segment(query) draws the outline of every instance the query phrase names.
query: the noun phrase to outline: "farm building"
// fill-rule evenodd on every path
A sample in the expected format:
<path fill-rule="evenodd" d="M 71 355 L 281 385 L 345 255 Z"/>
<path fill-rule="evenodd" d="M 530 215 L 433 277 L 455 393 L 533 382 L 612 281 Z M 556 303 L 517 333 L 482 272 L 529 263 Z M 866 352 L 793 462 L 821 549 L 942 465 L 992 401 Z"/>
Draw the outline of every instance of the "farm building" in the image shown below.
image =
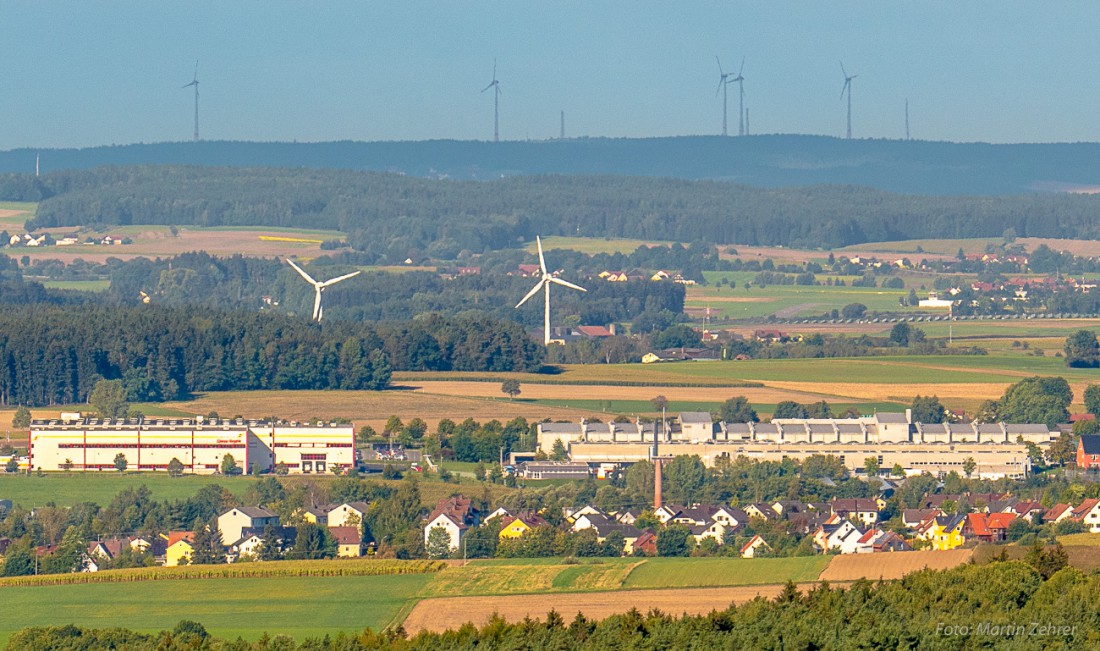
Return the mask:
<path fill-rule="evenodd" d="M 32 421 L 30 436 L 30 468 L 43 470 L 114 471 L 116 456 L 122 455 L 129 470 L 166 471 L 173 458 L 181 463 L 185 472 L 203 474 L 218 473 L 225 455 L 230 455 L 239 469 L 245 472 L 257 466 L 262 472 L 284 463 L 290 473 L 332 472 L 350 468 L 354 463 L 354 432 L 353 425 L 288 423 L 238 419 L 102 419 L 80 418 L 66 413 L 67 418 Z"/>

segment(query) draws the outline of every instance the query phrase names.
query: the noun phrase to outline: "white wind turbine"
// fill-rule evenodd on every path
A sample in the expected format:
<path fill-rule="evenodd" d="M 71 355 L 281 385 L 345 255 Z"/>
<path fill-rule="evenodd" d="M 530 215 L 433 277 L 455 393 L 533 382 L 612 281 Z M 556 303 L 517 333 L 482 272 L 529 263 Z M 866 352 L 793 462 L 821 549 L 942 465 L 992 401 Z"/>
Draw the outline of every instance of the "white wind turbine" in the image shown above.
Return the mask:
<path fill-rule="evenodd" d="M 291 266 L 308 282 L 314 287 L 315 293 L 315 297 L 312 318 L 319 323 L 322 319 L 323 309 L 321 302 L 321 294 L 327 288 L 339 282 L 350 278 L 360 274 L 362 271 L 358 271 L 331 279 L 326 281 L 316 281 L 292 261 L 287 259 L 287 263 Z"/>
<path fill-rule="evenodd" d="M 538 249 L 541 277 L 536 286 L 516 305 L 517 309 L 535 295 L 541 289 L 545 288 L 544 325 L 544 345 L 550 345 L 550 284 L 557 284 L 584 292 L 588 291 L 577 285 L 568 282 L 556 277 L 548 271 L 545 262 L 540 239 L 537 235 L 536 240 Z"/>

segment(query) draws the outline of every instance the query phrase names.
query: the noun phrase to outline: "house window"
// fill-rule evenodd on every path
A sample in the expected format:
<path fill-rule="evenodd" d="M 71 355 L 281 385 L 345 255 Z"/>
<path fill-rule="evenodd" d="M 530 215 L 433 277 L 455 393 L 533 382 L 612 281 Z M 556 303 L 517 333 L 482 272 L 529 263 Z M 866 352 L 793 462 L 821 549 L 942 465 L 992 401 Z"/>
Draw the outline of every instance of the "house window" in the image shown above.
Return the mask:
<path fill-rule="evenodd" d="M 302 473 L 308 473 L 312 472 L 313 467 L 313 463 L 310 461 L 302 461 Z"/>
<path fill-rule="evenodd" d="M 324 461 L 318 461 L 315 463 L 315 467 L 316 471 L 320 473 L 325 472 L 325 467 L 326 465 Z"/>

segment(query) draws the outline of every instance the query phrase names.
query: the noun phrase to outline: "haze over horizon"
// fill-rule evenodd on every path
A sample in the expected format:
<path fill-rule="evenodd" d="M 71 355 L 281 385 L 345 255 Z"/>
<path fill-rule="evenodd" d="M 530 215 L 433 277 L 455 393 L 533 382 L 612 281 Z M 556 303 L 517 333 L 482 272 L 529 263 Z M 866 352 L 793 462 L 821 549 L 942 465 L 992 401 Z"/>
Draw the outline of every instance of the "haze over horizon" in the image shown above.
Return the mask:
<path fill-rule="evenodd" d="M 20 0 L 0 4 L 5 37 L 0 43 L 0 150 L 30 147 L 57 148 L 191 140 L 193 128 L 193 92 L 187 85 L 199 60 L 201 138 L 264 142 L 492 140 L 493 94 L 479 92 L 491 81 L 494 57 L 501 85 L 500 128 L 502 141 L 558 138 L 560 111 L 564 110 L 566 137 L 660 137 L 721 134 L 722 107 L 715 54 L 729 73 L 745 58 L 745 98 L 751 133 L 844 136 L 846 113 L 840 60 L 853 75 L 853 137 L 904 139 L 907 98 L 913 139 L 964 142 L 1019 143 L 1099 141 L 1100 131 L 1094 116 L 1100 90 L 1087 82 L 1100 49 L 1092 27 L 1100 22 L 1100 5 L 1079 2 L 1040 7 L 1024 2 L 925 3 L 903 6 L 848 0 L 826 5 L 806 1 L 786 4 L 781 14 L 758 4 L 667 6 L 650 2 L 568 2 L 534 8 L 502 2 L 464 4 L 331 2 L 321 6 L 285 1 L 232 5 L 202 0 L 180 7 L 134 2 L 45 3 Z M 729 132 L 737 134 L 737 85 L 730 88 Z"/>

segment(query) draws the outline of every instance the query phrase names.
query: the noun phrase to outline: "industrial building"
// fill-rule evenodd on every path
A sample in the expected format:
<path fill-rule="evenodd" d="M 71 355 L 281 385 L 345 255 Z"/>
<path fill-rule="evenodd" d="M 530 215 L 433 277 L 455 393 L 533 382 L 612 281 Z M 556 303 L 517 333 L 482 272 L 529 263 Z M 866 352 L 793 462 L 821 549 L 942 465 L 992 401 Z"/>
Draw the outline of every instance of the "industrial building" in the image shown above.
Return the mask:
<path fill-rule="evenodd" d="M 290 473 L 313 473 L 342 472 L 355 464 L 354 429 L 350 424 L 312 423 L 234 419 L 149 419 L 145 418 L 113 419 L 84 418 L 74 414 L 64 414 L 60 419 L 32 421 L 30 432 L 30 468 L 44 470 L 115 471 L 115 457 L 121 453 L 125 458 L 128 470 L 166 471 L 171 460 L 177 459 L 188 473 L 209 474 L 219 472 L 224 456 L 229 453 L 242 472 L 271 470 L 283 463 Z"/>
<path fill-rule="evenodd" d="M 593 464 L 626 464 L 652 459 L 658 447 L 660 457 L 698 455 L 707 466 L 738 457 L 774 461 L 790 458 L 800 460 L 813 455 L 837 456 L 852 471 L 864 469 L 867 458 L 873 458 L 885 471 L 899 464 L 907 474 L 960 472 L 969 458 L 976 464 L 973 476 L 982 478 L 1025 477 L 1030 470 L 1028 443 L 1045 447 L 1052 441 L 1052 432 L 1043 424 L 915 424 L 908 409 L 906 413 L 878 413 L 868 417 L 836 419 L 777 419 L 770 423 L 716 423 L 706 412 L 686 412 L 666 423 L 623 422 L 619 423 L 540 423 L 538 437 L 540 451 L 551 453 L 556 441 L 561 440 L 572 461 Z"/>

